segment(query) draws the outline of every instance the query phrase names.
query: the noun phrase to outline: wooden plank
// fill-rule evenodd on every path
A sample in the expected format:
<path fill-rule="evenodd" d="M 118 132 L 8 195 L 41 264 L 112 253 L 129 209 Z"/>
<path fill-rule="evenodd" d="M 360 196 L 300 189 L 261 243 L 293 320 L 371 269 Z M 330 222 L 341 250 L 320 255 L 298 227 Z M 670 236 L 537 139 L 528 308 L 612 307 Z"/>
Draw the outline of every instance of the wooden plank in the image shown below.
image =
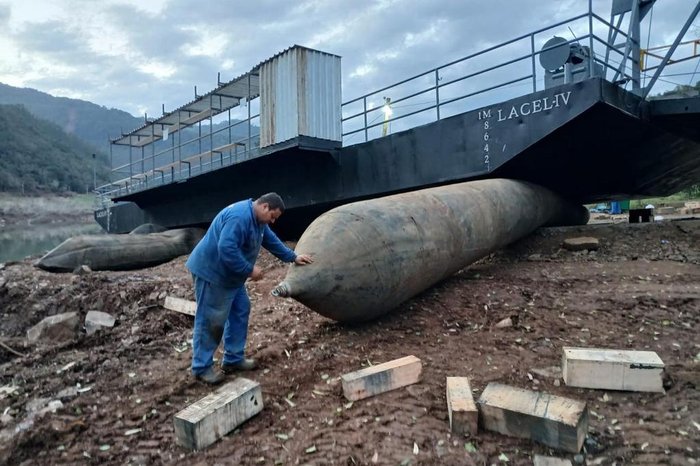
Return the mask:
<path fill-rule="evenodd" d="M 174 427 L 177 443 L 182 446 L 191 450 L 200 450 L 210 445 L 258 413 L 263 409 L 263 400 L 260 384 L 251 380 L 243 378 L 239 378 L 225 385 L 177 413 L 174 419 Z"/>
<path fill-rule="evenodd" d="M 247 146 L 242 142 L 233 142 L 213 149 L 213 153 L 217 153 L 229 151 L 238 146 L 243 147 Z"/>
<path fill-rule="evenodd" d="M 150 169 L 142 173 L 136 174 L 125 180 L 135 179 L 139 181 L 144 181 L 145 178 L 152 177 L 159 177 L 156 173 L 160 172 L 164 173 L 171 168 L 175 167 L 184 163 L 190 164 L 195 161 L 200 162 L 205 162 L 208 157 L 211 164 L 214 152 L 210 151 L 206 151 L 188 157 L 182 160 L 177 160 L 168 164 L 156 167 L 155 169 Z M 182 167 L 179 167 L 176 173 L 180 173 Z"/>
<path fill-rule="evenodd" d="M 166 296 L 163 306 L 167 309 L 189 315 L 194 316 L 196 312 L 196 302 L 191 301 L 171 296 Z"/>
<path fill-rule="evenodd" d="M 654 351 L 611 350 L 607 349 L 564 347 L 562 363 L 563 377 L 566 384 L 575 387 L 616 390 L 651 392 L 664 392 L 662 376 L 664 367 L 664 363 Z"/>
<path fill-rule="evenodd" d="M 207 108 L 179 122 L 180 127 L 188 126 L 203 120 L 210 117 L 210 116 L 215 114 L 215 109 L 211 108 Z"/>
<path fill-rule="evenodd" d="M 478 410 L 474 401 L 469 382 L 467 377 L 446 377 L 446 394 L 448 409 L 450 428 L 451 432 L 458 434 L 476 434 L 478 430 Z"/>
<path fill-rule="evenodd" d="M 486 429 L 504 434 L 533 440 L 555 448 L 574 453 L 580 451 L 588 429 L 588 411 L 586 403 L 579 401 L 544 393 L 527 390 L 491 382 L 484 391 L 478 401 L 481 425 Z"/>
<path fill-rule="evenodd" d="M 421 376 L 422 366 L 420 359 L 412 355 L 343 375 L 341 378 L 344 396 L 350 400 L 359 400 L 418 382 Z"/>

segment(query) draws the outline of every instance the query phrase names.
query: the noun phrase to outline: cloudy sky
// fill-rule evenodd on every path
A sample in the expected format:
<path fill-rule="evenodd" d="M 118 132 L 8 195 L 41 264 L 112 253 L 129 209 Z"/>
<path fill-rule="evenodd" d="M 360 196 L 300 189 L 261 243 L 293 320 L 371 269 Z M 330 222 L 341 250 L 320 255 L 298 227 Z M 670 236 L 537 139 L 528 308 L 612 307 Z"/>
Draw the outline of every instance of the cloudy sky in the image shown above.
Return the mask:
<path fill-rule="evenodd" d="M 168 112 L 192 99 L 195 85 L 200 95 L 216 87 L 217 71 L 224 82 L 250 70 L 254 65 L 296 43 L 342 56 L 343 101 L 456 59 L 473 52 L 584 12 L 588 4 L 583 0 L 285 0 L 224 0 L 200 2 L 179 0 L 0 0 L 0 82 L 19 87 L 29 87 L 58 96 L 78 98 L 139 115 L 160 116 L 162 103 Z M 643 25 L 643 47 L 670 44 L 692 9 L 696 0 L 658 0 L 652 16 L 652 34 L 647 38 L 649 16 Z M 681 68 L 668 70 L 667 81 L 683 84 L 700 80 L 687 74 L 697 69 L 697 59 Z M 611 0 L 594 0 L 594 9 L 608 19 Z M 696 19 L 685 39 L 700 37 L 700 22 Z M 578 31 L 562 31 L 568 40 Z M 552 33 L 538 38 L 538 48 Z"/>

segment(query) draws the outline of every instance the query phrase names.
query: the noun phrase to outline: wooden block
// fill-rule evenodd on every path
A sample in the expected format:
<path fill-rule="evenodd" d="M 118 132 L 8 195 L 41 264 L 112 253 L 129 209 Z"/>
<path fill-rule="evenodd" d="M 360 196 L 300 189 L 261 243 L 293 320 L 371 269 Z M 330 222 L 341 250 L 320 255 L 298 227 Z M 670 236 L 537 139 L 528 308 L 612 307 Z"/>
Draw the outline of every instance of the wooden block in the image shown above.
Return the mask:
<path fill-rule="evenodd" d="M 164 303 L 163 307 L 167 309 L 186 314 L 194 316 L 196 312 L 196 302 L 191 301 L 171 296 L 167 296 Z"/>
<path fill-rule="evenodd" d="M 599 247 L 599 239 L 592 237 L 578 237 L 574 238 L 569 238 L 565 239 L 563 243 L 563 247 L 568 250 L 574 251 L 589 250 L 597 250 Z"/>
<path fill-rule="evenodd" d="M 676 209 L 673 207 L 661 207 L 657 209 L 656 210 L 655 214 L 662 215 L 670 215 L 676 213 Z"/>
<path fill-rule="evenodd" d="M 412 355 L 343 375 L 341 378 L 344 395 L 349 400 L 359 400 L 418 382 L 421 376 L 422 367 L 420 359 Z"/>
<path fill-rule="evenodd" d="M 476 434 L 478 430 L 478 410 L 474 401 L 469 382 L 467 377 L 446 377 L 446 391 L 450 428 L 451 432 L 458 434 Z"/>
<path fill-rule="evenodd" d="M 491 382 L 484 391 L 478 401 L 481 425 L 486 429 L 504 434 L 533 440 L 557 449 L 575 453 L 580 451 L 588 430 L 588 411 L 586 403 L 579 401 L 540 392 L 536 392 Z"/>
<path fill-rule="evenodd" d="M 262 410 L 263 406 L 262 392 L 259 383 L 243 378 L 239 378 L 234 381 L 222 386 L 214 392 L 187 407 L 175 415 L 174 422 L 174 427 L 177 443 L 191 450 L 200 450 L 210 445 Z"/>
<path fill-rule="evenodd" d="M 647 351 L 611 350 L 605 349 L 564 347 L 562 364 L 563 376 L 565 383 L 570 386 L 588 388 L 651 392 L 664 392 L 662 377 L 664 363 L 655 352 Z"/>
<path fill-rule="evenodd" d="M 551 457 L 540 455 L 535 455 L 533 462 L 533 466 L 571 466 L 572 464 L 570 460 L 566 459 Z"/>

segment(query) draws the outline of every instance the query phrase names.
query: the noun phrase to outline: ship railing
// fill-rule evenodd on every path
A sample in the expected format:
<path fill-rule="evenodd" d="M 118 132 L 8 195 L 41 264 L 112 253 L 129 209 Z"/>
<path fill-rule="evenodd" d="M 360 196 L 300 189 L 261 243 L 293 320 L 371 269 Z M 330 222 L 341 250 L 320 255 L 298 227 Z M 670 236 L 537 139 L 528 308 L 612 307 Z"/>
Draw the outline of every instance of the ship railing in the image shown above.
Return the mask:
<path fill-rule="evenodd" d="M 246 119 L 213 130 L 210 124 L 210 131 L 182 141 L 174 142 L 166 147 L 162 142 L 157 150 L 155 144 L 150 144 L 152 155 L 138 154 L 135 161 L 131 151 L 129 154 L 130 162 L 112 168 L 111 175 L 113 180 L 97 189 L 98 203 L 102 205 L 109 203 L 112 198 L 116 198 L 155 187 L 185 180 L 197 175 L 249 160 L 259 156 L 259 140 L 258 127 L 252 124 Z M 247 137 L 234 138 L 231 133 L 238 127 L 246 125 L 256 130 Z M 225 143 L 213 148 L 216 135 L 222 133 L 228 133 Z M 259 119 L 259 114 L 251 116 L 250 120 Z"/>
<path fill-rule="evenodd" d="M 623 84 L 633 81 L 633 63 L 625 63 L 626 52 L 608 40 L 615 37 L 627 42 L 628 34 L 594 12 L 590 1 L 588 11 L 548 26 L 487 48 L 350 100 L 342 104 L 343 145 L 347 146 L 364 142 L 517 97 L 545 89 L 545 71 L 538 63 L 540 54 L 547 51 L 541 46 L 554 35 L 571 37 L 566 43 L 583 45 L 590 51 L 590 73 L 596 72 L 594 64 L 602 65 L 605 80 L 615 76 L 615 81 Z"/>

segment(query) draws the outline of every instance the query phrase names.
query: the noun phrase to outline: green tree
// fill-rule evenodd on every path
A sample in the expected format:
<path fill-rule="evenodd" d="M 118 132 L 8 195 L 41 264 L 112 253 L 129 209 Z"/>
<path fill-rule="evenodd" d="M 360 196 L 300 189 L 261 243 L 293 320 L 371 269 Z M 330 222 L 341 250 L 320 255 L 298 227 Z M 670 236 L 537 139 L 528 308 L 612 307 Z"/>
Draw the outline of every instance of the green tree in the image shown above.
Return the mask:
<path fill-rule="evenodd" d="M 93 187 L 93 164 L 92 153 L 97 153 L 94 148 L 74 136 L 67 134 L 55 124 L 34 117 L 21 105 L 0 105 L 0 191 L 28 193 L 37 192 L 69 192 L 84 193 Z M 100 153 L 95 166 L 98 184 L 104 182 L 107 178 L 106 157 Z"/>

